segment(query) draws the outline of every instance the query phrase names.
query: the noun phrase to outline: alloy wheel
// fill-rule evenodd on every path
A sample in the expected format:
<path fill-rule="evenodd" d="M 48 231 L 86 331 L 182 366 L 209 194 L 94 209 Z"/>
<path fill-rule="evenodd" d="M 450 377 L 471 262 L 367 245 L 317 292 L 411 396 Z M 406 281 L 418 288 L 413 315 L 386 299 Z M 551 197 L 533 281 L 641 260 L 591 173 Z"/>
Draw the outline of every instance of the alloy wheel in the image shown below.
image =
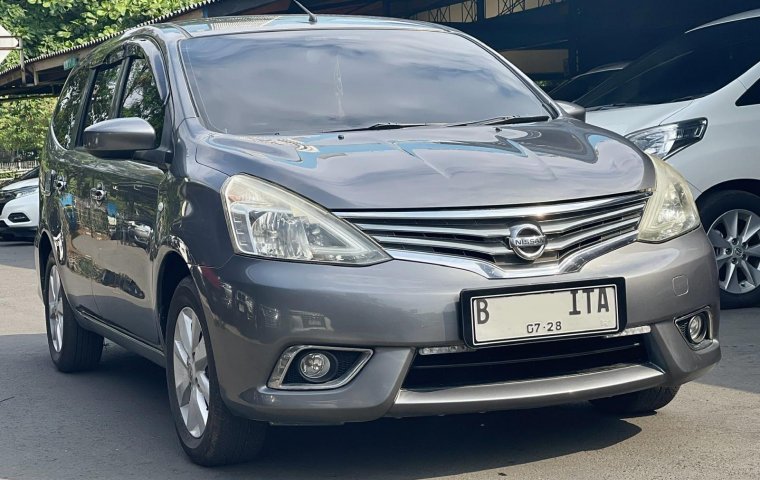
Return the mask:
<path fill-rule="evenodd" d="M 208 360 L 205 341 L 197 314 L 189 307 L 185 307 L 179 313 L 174 331 L 173 346 L 173 361 L 174 385 L 181 415 L 188 432 L 195 438 L 200 438 L 205 430 L 208 419 L 210 392 L 208 369 Z"/>
<path fill-rule="evenodd" d="M 51 269 L 48 284 L 48 319 L 50 335 L 55 352 L 60 352 L 62 347 L 63 339 L 63 324 L 64 318 L 63 299 L 60 276 L 57 265 L 53 265 Z"/>
<path fill-rule="evenodd" d="M 721 289 L 733 294 L 745 294 L 755 290 L 760 284 L 760 216 L 751 211 L 740 209 L 734 209 L 724 213 L 715 220 L 708 230 L 708 235 L 715 252 Z"/>

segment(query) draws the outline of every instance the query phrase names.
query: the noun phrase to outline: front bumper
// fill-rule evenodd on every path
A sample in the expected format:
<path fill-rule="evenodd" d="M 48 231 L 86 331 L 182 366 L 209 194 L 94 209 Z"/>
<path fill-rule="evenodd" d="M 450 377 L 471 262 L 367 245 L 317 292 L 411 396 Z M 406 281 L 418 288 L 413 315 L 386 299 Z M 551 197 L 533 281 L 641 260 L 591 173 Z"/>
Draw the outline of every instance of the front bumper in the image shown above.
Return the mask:
<path fill-rule="evenodd" d="M 721 357 L 717 340 L 719 309 L 715 262 L 709 243 L 702 231 L 695 231 L 661 245 L 634 243 L 591 261 L 578 273 L 532 278 L 489 280 L 470 272 L 448 267 L 396 260 L 369 267 L 342 267 L 282 262 L 236 257 L 221 269 L 195 268 L 194 275 L 202 295 L 220 385 L 225 402 L 237 415 L 282 424 L 330 424 L 371 420 L 386 416 L 431 415 L 535 407 L 622 394 L 661 385 L 679 385 L 706 373 Z M 419 347 L 462 344 L 462 338 L 458 304 L 461 290 L 607 278 L 624 277 L 626 281 L 628 328 L 649 324 L 651 332 L 645 335 L 648 362 L 587 373 L 503 383 L 416 390 L 401 388 Z M 294 345 L 322 345 L 372 348 L 375 354 L 354 379 L 342 388 L 318 391 L 289 391 L 267 388 L 267 381 L 283 350 Z M 713 340 L 705 349 L 691 350 L 674 324 L 674 318 L 708 307 L 713 315 Z"/>
<path fill-rule="evenodd" d="M 36 194 L 18 198 L 5 203 L 0 211 L 0 235 L 7 236 L 11 236 L 15 238 L 34 239 L 38 225 L 39 213 L 39 198 Z M 20 215 L 27 220 L 14 220 Z"/>

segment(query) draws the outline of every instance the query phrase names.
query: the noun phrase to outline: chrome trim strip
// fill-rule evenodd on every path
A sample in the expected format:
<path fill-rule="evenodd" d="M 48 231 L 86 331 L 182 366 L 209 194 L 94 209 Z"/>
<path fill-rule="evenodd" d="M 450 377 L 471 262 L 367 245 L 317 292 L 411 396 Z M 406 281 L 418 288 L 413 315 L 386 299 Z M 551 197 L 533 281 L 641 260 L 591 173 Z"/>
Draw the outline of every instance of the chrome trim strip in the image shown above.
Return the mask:
<path fill-rule="evenodd" d="M 366 364 L 374 353 L 372 349 L 340 347 L 309 345 L 298 345 L 287 348 L 281 355 L 280 358 L 273 371 L 267 384 L 269 388 L 281 390 L 322 390 L 339 388 L 345 385 L 353 379 Z M 303 350 L 342 351 L 351 351 L 364 353 L 359 358 L 354 366 L 340 377 L 325 383 L 314 383 L 295 384 L 281 385 L 293 361 Z"/>
<path fill-rule="evenodd" d="M 548 243 L 545 251 L 552 251 L 561 250 L 573 244 L 581 242 L 589 238 L 611 232 L 629 226 L 636 226 L 641 219 L 637 217 L 635 218 L 629 219 L 605 225 L 577 233 L 577 234 L 566 236 Z"/>
<path fill-rule="evenodd" d="M 490 255 L 514 255 L 514 252 L 503 243 L 499 246 L 489 246 L 483 244 L 452 240 L 439 240 L 423 238 L 387 236 L 372 236 L 376 241 L 382 244 L 408 245 L 457 249 L 465 250 L 482 253 Z"/>
<path fill-rule="evenodd" d="M 646 206 L 645 201 L 632 206 L 607 212 L 601 214 L 588 216 L 576 217 L 568 219 L 547 220 L 540 223 L 544 234 L 561 234 L 568 230 L 607 219 L 623 215 L 635 213 L 640 210 L 644 210 Z"/>
<path fill-rule="evenodd" d="M 452 235 L 463 235 L 481 238 L 495 238 L 504 239 L 509 236 L 509 229 L 506 225 L 500 228 L 465 228 L 438 226 L 411 225 L 378 224 L 364 223 L 354 224 L 367 234 L 374 236 L 373 232 L 383 232 L 388 231 L 397 232 L 426 233 Z"/>
<path fill-rule="evenodd" d="M 369 235 L 375 235 L 371 232 L 404 232 L 470 236 L 480 238 L 498 238 L 503 239 L 509 237 L 509 228 L 507 224 L 511 219 L 505 219 L 504 227 L 496 228 L 491 227 L 483 228 L 469 228 L 438 226 L 377 223 L 355 223 L 356 226 Z M 639 211 L 645 209 L 646 203 L 640 203 L 628 207 L 600 214 L 579 216 L 569 219 L 546 220 L 540 223 L 542 230 L 545 234 L 561 234 L 568 230 L 607 219 Z"/>
<path fill-rule="evenodd" d="M 590 209 L 610 207 L 647 199 L 652 194 L 649 192 L 639 192 L 608 198 L 543 205 L 523 206 L 504 208 L 486 208 L 457 210 L 453 209 L 431 210 L 381 211 L 334 211 L 335 215 L 345 219 L 483 219 L 533 217 L 586 211 Z"/>
<path fill-rule="evenodd" d="M 422 356 L 441 355 L 456 354 L 460 353 L 473 352 L 477 350 L 464 344 L 455 344 L 451 345 L 446 345 L 423 347 L 417 348 L 417 353 Z M 612 338 L 636 335 L 651 334 L 651 326 L 647 325 L 633 327 L 627 328 L 621 332 L 611 334 L 603 335 L 602 338 Z"/>
<path fill-rule="evenodd" d="M 505 244 L 498 246 L 492 246 L 471 242 L 452 240 L 392 236 L 376 235 L 371 235 L 379 244 L 389 244 L 447 248 L 458 249 L 482 253 L 490 255 L 514 255 L 513 251 Z M 637 217 L 587 230 L 573 235 L 549 241 L 545 249 L 546 252 L 557 251 L 589 238 L 622 228 L 636 225 L 641 220 Z M 505 234 L 504 239 L 509 238 Z"/>
<path fill-rule="evenodd" d="M 634 242 L 638 235 L 638 231 L 634 231 L 599 243 L 588 248 L 569 255 L 560 262 L 548 265 L 530 264 L 523 267 L 512 266 L 508 269 L 503 269 L 490 262 L 451 255 L 435 254 L 394 249 L 385 249 L 393 259 L 444 266 L 469 271 L 490 279 L 524 278 L 559 274 L 577 272 L 588 262 L 611 251 Z"/>
<path fill-rule="evenodd" d="M 512 382 L 425 390 L 400 389 L 394 404 L 386 415 L 393 417 L 463 413 L 530 407 L 546 406 L 582 400 L 612 396 L 650 388 L 664 384 L 666 380 L 664 372 L 654 365 L 649 363 L 642 365 L 632 365 L 589 373 Z"/>
<path fill-rule="evenodd" d="M 612 334 L 605 335 L 604 338 L 613 338 L 627 336 L 647 334 L 651 333 L 651 326 L 647 325 L 642 325 L 644 326 L 639 326 L 627 328 L 621 332 Z"/>

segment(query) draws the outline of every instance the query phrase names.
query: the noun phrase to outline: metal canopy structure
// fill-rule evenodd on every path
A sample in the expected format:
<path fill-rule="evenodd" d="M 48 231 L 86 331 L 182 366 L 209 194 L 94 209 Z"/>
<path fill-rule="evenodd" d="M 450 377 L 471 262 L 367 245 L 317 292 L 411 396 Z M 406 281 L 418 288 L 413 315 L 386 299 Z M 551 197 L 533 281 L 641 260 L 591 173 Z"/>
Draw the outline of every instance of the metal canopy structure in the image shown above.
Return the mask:
<path fill-rule="evenodd" d="M 369 15 L 416 19 L 445 24 L 459 29 L 483 41 L 503 54 L 536 79 L 564 78 L 603 64 L 624 60 L 632 60 L 662 42 L 691 28 L 728 15 L 760 7 L 760 0 L 733 0 L 729 2 L 715 2 L 711 0 L 620 0 L 616 1 L 602 0 L 301 0 L 306 7 L 317 14 L 338 14 Z M 37 95 L 58 95 L 71 67 L 95 46 L 110 37 L 104 37 L 81 46 L 28 59 L 23 71 L 19 66 L 11 66 L 0 72 L 0 101 Z M 204 0 L 198 3 L 147 22 L 142 25 L 192 18 L 258 14 L 301 13 L 300 9 L 288 0 Z"/>

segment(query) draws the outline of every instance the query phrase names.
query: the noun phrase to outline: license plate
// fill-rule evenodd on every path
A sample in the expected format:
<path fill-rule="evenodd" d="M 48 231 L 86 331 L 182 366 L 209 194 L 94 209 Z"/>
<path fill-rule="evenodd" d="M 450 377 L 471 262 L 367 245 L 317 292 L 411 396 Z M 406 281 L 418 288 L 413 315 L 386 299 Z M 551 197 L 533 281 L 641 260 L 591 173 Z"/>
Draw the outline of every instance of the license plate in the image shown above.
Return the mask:
<path fill-rule="evenodd" d="M 623 279 L 610 279 L 601 281 L 556 284 L 548 286 L 525 286 L 493 290 L 470 290 L 462 292 L 462 300 L 465 341 L 469 346 L 483 346 L 559 337 L 580 336 L 621 330 L 624 325 L 625 288 Z"/>

